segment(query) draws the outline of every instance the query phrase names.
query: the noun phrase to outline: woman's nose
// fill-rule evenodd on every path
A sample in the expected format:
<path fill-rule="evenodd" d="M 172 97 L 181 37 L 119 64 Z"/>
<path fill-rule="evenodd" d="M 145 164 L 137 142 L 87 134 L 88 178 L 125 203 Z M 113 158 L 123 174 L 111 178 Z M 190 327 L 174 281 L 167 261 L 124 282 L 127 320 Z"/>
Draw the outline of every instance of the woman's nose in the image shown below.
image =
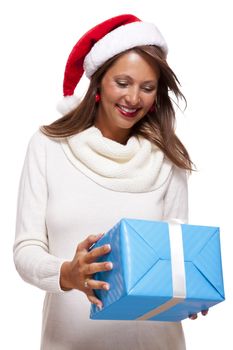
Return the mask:
<path fill-rule="evenodd" d="M 138 89 L 131 89 L 133 90 L 129 91 L 127 95 L 125 96 L 126 102 L 132 106 L 135 106 L 139 104 L 140 102 L 140 95 Z"/>

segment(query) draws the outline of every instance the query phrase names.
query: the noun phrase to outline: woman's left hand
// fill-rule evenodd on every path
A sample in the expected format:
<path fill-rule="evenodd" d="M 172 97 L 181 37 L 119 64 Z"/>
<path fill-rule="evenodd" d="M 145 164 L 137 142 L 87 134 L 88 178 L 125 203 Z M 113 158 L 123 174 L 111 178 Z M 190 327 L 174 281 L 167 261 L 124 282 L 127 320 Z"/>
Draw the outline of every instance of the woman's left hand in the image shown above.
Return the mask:
<path fill-rule="evenodd" d="M 193 314 L 188 317 L 192 320 L 193 320 L 197 319 L 198 315 L 199 314 Z M 205 316 L 208 314 L 208 309 L 206 310 L 202 310 L 201 313 L 204 317 Z"/>

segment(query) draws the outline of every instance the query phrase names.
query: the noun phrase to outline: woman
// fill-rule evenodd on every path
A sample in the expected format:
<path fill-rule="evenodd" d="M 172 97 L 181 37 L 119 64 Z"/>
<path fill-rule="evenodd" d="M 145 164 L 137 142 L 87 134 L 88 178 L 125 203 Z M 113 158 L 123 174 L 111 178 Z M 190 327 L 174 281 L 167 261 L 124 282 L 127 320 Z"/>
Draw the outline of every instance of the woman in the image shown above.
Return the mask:
<path fill-rule="evenodd" d="M 98 25 L 85 34 L 74 47 L 67 62 L 64 80 L 64 94 L 69 100 L 84 71 L 90 79 L 90 85 L 82 102 L 77 106 L 72 105 L 72 110 L 60 119 L 36 132 L 29 144 L 20 184 L 14 258 L 17 269 L 23 279 L 47 292 L 44 304 L 41 350 L 108 349 L 186 349 L 181 324 L 137 321 L 89 321 L 90 302 L 101 308 L 103 303 L 95 297 L 93 289 L 112 289 L 106 282 L 93 280 L 93 274 L 98 271 L 112 270 L 112 263 L 96 263 L 97 258 L 109 252 L 112 247 L 104 246 L 88 251 L 91 246 L 122 217 L 158 220 L 169 218 L 187 219 L 187 187 L 186 172 L 191 171 L 192 163 L 185 148 L 174 133 L 175 117 L 169 90 L 178 98 L 183 96 L 179 90 L 177 78 L 166 62 L 167 46 L 161 34 L 153 24 L 142 22 L 133 15 L 122 15 L 110 19 Z"/>

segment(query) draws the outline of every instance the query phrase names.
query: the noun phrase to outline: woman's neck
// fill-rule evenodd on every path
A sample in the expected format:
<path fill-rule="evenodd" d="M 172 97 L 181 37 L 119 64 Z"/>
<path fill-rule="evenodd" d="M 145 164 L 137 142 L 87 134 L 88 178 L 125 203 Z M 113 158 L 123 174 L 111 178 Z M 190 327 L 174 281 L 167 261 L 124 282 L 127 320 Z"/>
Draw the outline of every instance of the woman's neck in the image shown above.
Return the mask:
<path fill-rule="evenodd" d="M 103 136 L 106 138 L 110 139 L 123 145 L 127 144 L 127 142 L 130 136 L 130 130 L 128 129 L 121 129 L 116 127 L 116 128 L 108 128 L 108 126 L 102 123 L 98 120 L 95 120 L 94 126 L 99 129 Z"/>

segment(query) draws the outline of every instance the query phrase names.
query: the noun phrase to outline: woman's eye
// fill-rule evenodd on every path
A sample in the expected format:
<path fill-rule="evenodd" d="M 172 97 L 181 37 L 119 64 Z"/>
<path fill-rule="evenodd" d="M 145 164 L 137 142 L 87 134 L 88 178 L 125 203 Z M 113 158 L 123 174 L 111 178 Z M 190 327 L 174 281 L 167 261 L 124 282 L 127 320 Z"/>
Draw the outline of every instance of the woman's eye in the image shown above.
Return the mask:
<path fill-rule="evenodd" d="M 151 92 L 155 90 L 155 88 L 153 87 L 143 87 L 143 90 L 146 92 Z"/>
<path fill-rule="evenodd" d="M 120 87 L 127 87 L 128 84 L 125 82 L 117 81 L 117 85 Z"/>

